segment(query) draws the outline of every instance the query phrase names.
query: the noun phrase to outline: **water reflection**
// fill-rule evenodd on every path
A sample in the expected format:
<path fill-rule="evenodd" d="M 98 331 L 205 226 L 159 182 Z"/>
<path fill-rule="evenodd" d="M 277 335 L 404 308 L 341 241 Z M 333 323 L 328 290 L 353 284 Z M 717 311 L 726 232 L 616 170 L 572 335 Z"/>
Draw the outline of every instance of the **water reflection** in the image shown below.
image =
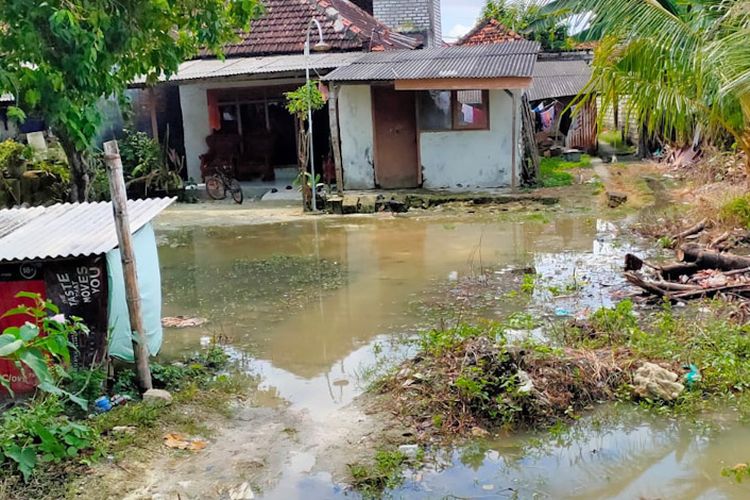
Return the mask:
<path fill-rule="evenodd" d="M 413 498 L 586 498 L 597 499 L 672 498 L 748 498 L 750 486 L 738 484 L 720 475 L 722 467 L 743 461 L 750 441 L 750 429 L 735 424 L 708 434 L 686 422 L 677 423 L 626 411 L 616 416 L 617 421 L 602 426 L 597 415 L 587 417 L 561 436 L 510 435 L 497 442 L 481 445 L 474 443 L 463 449 L 448 452 L 443 464 L 424 472 L 419 481 L 412 480 L 393 495 Z"/>

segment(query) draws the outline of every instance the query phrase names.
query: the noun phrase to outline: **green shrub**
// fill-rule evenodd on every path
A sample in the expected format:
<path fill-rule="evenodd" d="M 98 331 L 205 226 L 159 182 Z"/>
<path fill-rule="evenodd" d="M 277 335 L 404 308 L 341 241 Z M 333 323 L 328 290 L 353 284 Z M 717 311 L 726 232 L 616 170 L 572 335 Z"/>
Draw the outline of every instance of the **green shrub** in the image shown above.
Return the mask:
<path fill-rule="evenodd" d="M 720 210 L 720 217 L 723 222 L 727 223 L 740 225 L 750 229 L 750 195 L 745 195 L 734 198 L 723 205 Z"/>
<path fill-rule="evenodd" d="M 7 174 L 13 177 L 17 177 L 20 173 L 23 166 L 28 156 L 28 149 L 24 145 L 10 139 L 0 142 L 0 173 Z"/>
<path fill-rule="evenodd" d="M 0 418 L 0 463 L 5 470 L 18 470 L 27 482 L 40 463 L 56 463 L 81 457 L 82 453 L 94 447 L 96 435 L 92 429 L 84 424 L 73 422 L 63 414 L 63 406 L 57 398 L 51 397 L 27 406 L 19 406 L 4 412 Z"/>
<path fill-rule="evenodd" d="M 143 132 L 126 129 L 122 138 L 119 142 L 120 153 L 124 172 L 126 179 L 131 179 L 140 177 L 159 170 L 164 162 L 162 151 L 160 145 L 145 133 Z"/>

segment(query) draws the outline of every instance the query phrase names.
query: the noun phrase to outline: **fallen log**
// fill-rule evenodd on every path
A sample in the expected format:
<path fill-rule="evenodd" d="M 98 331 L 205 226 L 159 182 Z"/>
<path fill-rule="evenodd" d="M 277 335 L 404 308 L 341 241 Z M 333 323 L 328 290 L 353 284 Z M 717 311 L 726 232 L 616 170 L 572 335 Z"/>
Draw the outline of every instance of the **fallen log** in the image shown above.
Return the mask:
<path fill-rule="evenodd" d="M 675 234 L 672 238 L 674 240 L 681 240 L 693 235 L 698 234 L 706 228 L 707 219 L 703 219 L 703 220 L 679 233 Z"/>
<path fill-rule="evenodd" d="M 669 292 L 657 286 L 653 283 L 645 280 L 640 276 L 634 272 L 630 271 L 624 273 L 626 280 L 632 284 L 649 292 L 660 297 L 672 298 Z"/>
<path fill-rule="evenodd" d="M 660 273 L 662 278 L 666 280 L 677 280 L 684 276 L 691 276 L 701 269 L 696 264 L 690 263 L 685 264 L 683 263 L 676 263 L 660 267 Z"/>
<path fill-rule="evenodd" d="M 693 263 L 701 269 L 718 269 L 724 271 L 729 271 L 746 268 L 750 267 L 750 258 L 729 253 L 721 253 L 705 249 L 699 245 L 684 245 L 676 252 L 678 261 L 689 263 Z"/>

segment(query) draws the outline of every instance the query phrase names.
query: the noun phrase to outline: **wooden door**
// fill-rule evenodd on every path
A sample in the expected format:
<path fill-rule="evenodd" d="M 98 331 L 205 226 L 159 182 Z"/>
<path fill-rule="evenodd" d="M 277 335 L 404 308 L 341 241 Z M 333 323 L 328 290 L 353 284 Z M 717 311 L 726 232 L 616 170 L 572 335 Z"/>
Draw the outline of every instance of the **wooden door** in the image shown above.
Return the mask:
<path fill-rule="evenodd" d="M 412 91 L 397 91 L 391 87 L 372 87 L 372 96 L 374 131 L 375 167 L 375 180 L 378 187 L 385 189 L 410 188 L 418 187 L 419 181 L 419 175 L 415 95 Z"/>

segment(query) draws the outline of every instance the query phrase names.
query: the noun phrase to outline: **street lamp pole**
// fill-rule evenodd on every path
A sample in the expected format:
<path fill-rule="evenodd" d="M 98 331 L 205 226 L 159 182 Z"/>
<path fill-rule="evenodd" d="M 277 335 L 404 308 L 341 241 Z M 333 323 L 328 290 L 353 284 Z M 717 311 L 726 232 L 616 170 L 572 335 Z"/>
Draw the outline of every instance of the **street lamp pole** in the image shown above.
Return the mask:
<path fill-rule="evenodd" d="M 308 136 L 311 177 L 312 191 L 312 198 L 311 202 L 313 212 L 317 211 L 317 188 L 315 178 L 315 163 L 313 137 L 313 127 L 312 98 L 310 90 L 310 51 L 311 53 L 310 41 L 311 31 L 314 24 L 317 28 L 319 40 L 312 49 L 319 52 L 330 50 L 330 46 L 324 41 L 322 27 L 317 19 L 312 18 L 308 25 L 304 50 L 306 73 L 306 87 L 308 102 Z"/>

